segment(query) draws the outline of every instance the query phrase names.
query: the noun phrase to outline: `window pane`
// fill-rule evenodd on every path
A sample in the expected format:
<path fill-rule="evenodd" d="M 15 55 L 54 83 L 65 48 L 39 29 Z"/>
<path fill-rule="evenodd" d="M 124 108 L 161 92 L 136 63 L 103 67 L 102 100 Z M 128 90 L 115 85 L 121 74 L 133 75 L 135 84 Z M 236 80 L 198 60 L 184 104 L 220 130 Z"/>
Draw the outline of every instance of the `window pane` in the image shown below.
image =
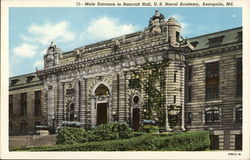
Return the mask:
<path fill-rule="evenodd" d="M 242 58 L 238 58 L 237 61 L 237 67 L 236 70 L 237 68 L 236 74 L 237 72 L 236 86 L 236 91 L 237 89 L 236 94 L 236 96 L 242 96 Z"/>
<path fill-rule="evenodd" d="M 236 122 L 238 123 L 242 123 L 242 107 L 238 108 L 236 110 Z"/>
<path fill-rule="evenodd" d="M 206 66 L 206 100 L 213 100 L 219 98 L 219 62 L 213 62 L 211 63 L 207 63 Z"/>

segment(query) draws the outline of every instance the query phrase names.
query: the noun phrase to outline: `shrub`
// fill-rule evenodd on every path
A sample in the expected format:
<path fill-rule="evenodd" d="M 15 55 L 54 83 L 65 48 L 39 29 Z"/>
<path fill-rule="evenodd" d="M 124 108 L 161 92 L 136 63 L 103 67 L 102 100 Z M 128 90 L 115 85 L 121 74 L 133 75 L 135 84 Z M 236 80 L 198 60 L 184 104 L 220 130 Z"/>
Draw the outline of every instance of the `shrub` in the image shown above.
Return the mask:
<path fill-rule="evenodd" d="M 142 127 L 142 131 L 149 133 L 159 132 L 159 127 L 154 125 L 145 125 Z"/>
<path fill-rule="evenodd" d="M 59 129 L 58 131 L 57 140 L 57 144 L 68 144 L 81 143 L 97 141 L 101 141 L 119 139 L 124 139 L 133 137 L 132 129 L 126 124 L 115 123 L 112 123 L 108 124 L 103 124 L 90 131 L 86 131 L 82 129 L 78 128 L 74 128 L 68 127 Z"/>
<path fill-rule="evenodd" d="M 56 139 L 56 144 L 68 144 L 81 143 L 88 142 L 88 134 L 84 129 L 69 127 L 64 127 L 66 128 L 62 128 L 58 129 L 58 133 Z"/>
<path fill-rule="evenodd" d="M 24 147 L 10 149 L 13 151 L 161 151 L 159 150 L 166 151 L 198 151 L 207 150 L 210 144 L 209 137 L 209 132 L 184 132 L 182 133 L 174 133 L 169 135 L 167 134 L 154 135 L 150 134 L 144 134 L 141 136 L 134 137 L 127 139 L 123 139 L 107 141 L 97 142 L 91 142 L 82 144 L 62 145 L 52 146 L 30 147 Z"/>

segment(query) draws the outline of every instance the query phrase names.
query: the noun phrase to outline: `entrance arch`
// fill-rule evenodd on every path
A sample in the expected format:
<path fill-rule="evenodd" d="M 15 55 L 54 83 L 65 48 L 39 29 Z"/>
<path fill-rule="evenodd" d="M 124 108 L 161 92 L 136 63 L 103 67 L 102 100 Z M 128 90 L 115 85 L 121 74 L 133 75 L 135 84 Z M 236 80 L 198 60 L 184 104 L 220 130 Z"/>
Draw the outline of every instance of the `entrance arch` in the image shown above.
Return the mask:
<path fill-rule="evenodd" d="M 109 106 L 108 108 L 109 104 L 110 91 L 109 88 L 104 84 L 102 83 L 98 85 L 94 91 L 95 103 L 94 101 L 96 117 L 95 119 L 96 123 L 95 124 L 97 125 L 106 124 L 108 123 L 109 113 L 108 115 Z"/>
<path fill-rule="evenodd" d="M 140 120 L 141 122 L 141 102 L 140 97 L 138 93 L 135 93 L 131 98 L 131 107 L 132 115 L 131 113 L 132 118 L 131 127 L 135 130 L 133 131 L 138 131 L 140 129 L 141 125 Z"/>

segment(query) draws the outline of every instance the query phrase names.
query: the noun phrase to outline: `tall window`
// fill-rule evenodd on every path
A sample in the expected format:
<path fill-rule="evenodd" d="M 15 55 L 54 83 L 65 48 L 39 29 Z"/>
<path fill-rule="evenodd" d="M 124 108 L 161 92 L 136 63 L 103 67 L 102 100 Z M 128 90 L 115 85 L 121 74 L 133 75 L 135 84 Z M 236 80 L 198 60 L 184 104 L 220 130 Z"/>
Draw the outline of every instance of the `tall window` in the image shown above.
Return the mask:
<path fill-rule="evenodd" d="M 40 91 L 35 91 L 35 110 L 34 108 L 35 112 L 35 116 L 40 116 L 41 114 L 41 91 L 39 90 Z"/>
<path fill-rule="evenodd" d="M 188 67 L 187 73 L 187 77 L 188 81 L 191 81 L 192 79 L 192 71 L 193 67 L 194 66 L 190 65 Z"/>
<path fill-rule="evenodd" d="M 219 62 L 213 62 L 211 63 L 207 63 L 206 66 L 206 100 L 214 100 L 219 98 Z"/>
<path fill-rule="evenodd" d="M 22 122 L 21 124 L 20 122 L 20 131 L 21 133 L 25 133 L 27 129 L 27 125 L 26 122 Z"/>
<path fill-rule="evenodd" d="M 242 123 L 242 107 L 238 107 L 240 108 L 236 108 L 236 123 Z"/>
<path fill-rule="evenodd" d="M 205 123 L 208 124 L 214 124 L 219 123 L 219 116 L 220 118 L 219 114 L 219 110 L 217 109 L 211 109 L 206 111 L 205 112 Z"/>
<path fill-rule="evenodd" d="M 237 76 L 236 83 L 236 96 L 238 97 L 242 96 L 242 58 L 238 58 L 237 61 L 237 66 L 236 70 L 237 68 L 236 72 Z"/>
<path fill-rule="evenodd" d="M 13 95 L 9 95 L 9 117 L 13 117 Z"/>
<path fill-rule="evenodd" d="M 174 74 L 174 82 L 176 82 L 176 71 Z"/>
<path fill-rule="evenodd" d="M 177 31 L 176 34 L 176 42 L 180 42 L 180 32 Z"/>
<path fill-rule="evenodd" d="M 25 93 L 21 93 L 20 106 L 21 106 L 20 109 L 20 116 L 23 117 L 27 115 L 27 94 Z"/>
<path fill-rule="evenodd" d="M 188 112 L 187 115 L 187 125 L 192 125 L 192 112 Z"/>
<path fill-rule="evenodd" d="M 192 100 L 192 87 L 193 86 L 189 85 L 187 91 L 187 102 L 191 102 Z"/>

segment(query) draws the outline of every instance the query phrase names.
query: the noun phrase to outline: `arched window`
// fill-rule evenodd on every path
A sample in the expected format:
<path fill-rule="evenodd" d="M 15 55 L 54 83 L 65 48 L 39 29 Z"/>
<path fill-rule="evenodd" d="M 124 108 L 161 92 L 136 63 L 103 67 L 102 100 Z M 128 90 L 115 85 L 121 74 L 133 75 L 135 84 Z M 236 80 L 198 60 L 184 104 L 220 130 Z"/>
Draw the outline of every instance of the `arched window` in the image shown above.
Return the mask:
<path fill-rule="evenodd" d="M 138 95 L 135 95 L 133 98 L 133 102 L 135 105 L 138 104 L 139 100 L 140 100 Z"/>
<path fill-rule="evenodd" d="M 96 88 L 95 93 L 96 96 L 109 95 L 109 91 L 108 87 L 103 84 L 101 84 Z"/>

